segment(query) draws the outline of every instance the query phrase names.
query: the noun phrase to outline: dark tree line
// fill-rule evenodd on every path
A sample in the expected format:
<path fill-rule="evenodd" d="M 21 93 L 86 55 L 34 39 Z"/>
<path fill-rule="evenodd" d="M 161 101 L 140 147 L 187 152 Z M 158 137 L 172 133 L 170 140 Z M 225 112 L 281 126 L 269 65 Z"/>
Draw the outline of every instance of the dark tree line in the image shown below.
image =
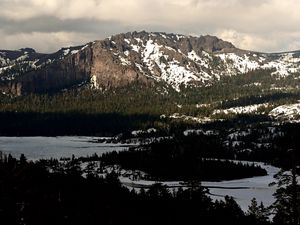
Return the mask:
<path fill-rule="evenodd" d="M 72 112 L 68 113 L 54 113 L 12 112 L 0 112 L 0 136 L 40 136 L 75 135 L 109 136 L 112 136 L 129 130 L 140 129 L 144 129 L 155 126 L 158 123 L 159 117 L 147 114 L 129 115 L 125 115 L 116 113 L 98 114 L 89 114 Z"/>
<path fill-rule="evenodd" d="M 79 117 L 84 116 L 90 119 L 107 115 L 116 115 L 117 120 L 120 116 L 130 117 L 149 116 L 145 119 L 145 123 L 138 123 L 137 127 L 143 128 L 147 122 L 159 128 L 165 128 L 169 126 L 170 121 L 166 122 L 158 118 L 163 114 L 168 115 L 175 113 L 200 117 L 211 116 L 214 109 L 225 108 L 253 104 L 268 103 L 276 105 L 297 102 L 300 95 L 298 88 L 296 88 L 300 79 L 295 80 L 294 77 L 288 77 L 279 81 L 274 77 L 270 75 L 272 71 L 266 70 L 261 71 L 252 71 L 247 74 L 228 77 L 222 77 L 220 81 L 211 86 L 205 87 L 183 88 L 181 92 L 177 92 L 170 88 L 162 84 L 158 83 L 154 86 L 146 88 L 137 84 L 132 85 L 107 91 L 102 91 L 92 90 L 85 88 L 75 88 L 64 91 L 51 93 L 32 94 L 18 97 L 13 97 L 0 94 L 0 117 L 4 122 L 11 117 L 15 118 L 17 125 L 6 123 L 1 133 L 3 133 L 7 130 L 11 133 L 15 132 L 14 136 L 20 133 L 28 132 L 35 133 L 29 129 L 28 120 L 33 128 L 43 130 L 39 127 L 62 122 L 56 117 L 72 117 L 70 130 L 74 130 L 75 134 L 82 135 L 80 127 L 82 124 L 77 123 Z M 52 132 L 58 135 L 71 133 L 58 126 Z M 101 131 L 110 131 L 103 121 L 99 121 L 98 127 L 104 126 Z M 236 115 L 218 115 L 224 119 L 230 119 L 234 118 L 238 119 Z M 286 86 L 293 87 L 287 90 L 280 90 L 280 87 Z M 266 107 L 260 110 L 268 112 L 271 108 Z M 108 118 L 106 119 L 113 123 L 115 118 Z M 271 89 L 275 84 L 276 88 L 279 84 L 279 89 Z M 250 85 L 254 83 L 260 83 L 260 86 Z M 45 118 L 37 120 L 32 118 L 41 118 Z M 64 124 L 66 128 L 70 124 Z M 266 116 L 262 119 L 268 120 Z M 17 126 L 19 129 L 12 129 Z M 95 133 L 94 130 L 89 133 Z M 118 126 L 122 127 L 123 123 Z M 250 115 L 248 120 L 251 120 Z"/>
<path fill-rule="evenodd" d="M 1 224 L 11 225 L 18 224 L 38 225 L 43 224 L 76 224 L 80 225 L 103 224 L 184 224 L 254 224 L 270 224 L 267 220 L 262 221 L 253 216 L 244 213 L 233 199 L 227 196 L 224 201 L 212 202 L 202 187 L 171 192 L 160 184 L 155 184 L 146 190 L 142 189 L 139 193 L 123 188 L 116 175 L 113 171 L 104 178 L 100 177 L 96 174 L 89 173 L 85 179 L 82 175 L 82 170 L 74 158 L 59 170 L 50 172 L 45 161 L 27 162 L 24 155 L 18 160 L 10 156 L 2 156 L 0 162 L 0 182 L 1 186 L 0 199 L 0 218 Z"/>
<path fill-rule="evenodd" d="M 249 177 L 266 175 L 266 171 L 258 166 L 252 165 L 247 165 L 226 160 L 218 160 L 216 159 L 230 158 L 231 153 L 222 148 L 220 143 L 213 137 L 208 137 L 204 135 L 200 135 L 196 136 L 180 137 L 155 142 L 143 147 L 131 148 L 129 151 L 115 152 L 103 154 L 101 161 L 107 165 L 112 165 L 116 164 L 120 165 L 125 169 L 131 169 L 143 171 L 150 175 L 149 179 L 160 180 L 199 180 L 212 181 L 236 179 Z"/>

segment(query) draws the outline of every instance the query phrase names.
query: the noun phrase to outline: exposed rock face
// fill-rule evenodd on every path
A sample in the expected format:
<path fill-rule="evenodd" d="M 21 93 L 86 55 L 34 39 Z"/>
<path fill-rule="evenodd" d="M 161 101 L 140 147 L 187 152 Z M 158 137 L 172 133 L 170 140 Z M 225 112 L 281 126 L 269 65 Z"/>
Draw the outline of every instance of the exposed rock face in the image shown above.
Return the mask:
<path fill-rule="evenodd" d="M 95 80 L 94 88 L 107 89 L 121 86 L 125 86 L 129 84 L 134 82 L 138 82 L 143 84 L 152 83 L 148 79 L 133 68 L 129 66 L 125 66 L 118 62 L 118 58 L 107 48 L 107 43 L 101 41 L 93 44 L 92 48 L 93 56 L 91 68 L 91 74 Z"/>
<path fill-rule="evenodd" d="M 280 77 L 296 73 L 300 70 L 300 56 L 299 52 L 271 54 L 257 53 L 238 49 L 230 43 L 212 36 L 205 36 L 195 37 L 162 33 L 148 33 L 143 31 L 116 35 L 101 41 L 96 41 L 83 46 L 64 48 L 53 54 L 40 54 L 31 49 L 22 49 L 18 51 L 0 51 L 0 91 L 20 95 L 28 93 L 56 91 L 84 83 L 93 88 L 104 90 L 136 83 L 147 86 L 152 85 L 157 81 L 167 84 L 179 91 L 182 86 L 196 86 L 211 85 L 219 80 L 221 76 L 229 76 L 239 74 L 258 69 L 274 69 L 273 75 Z"/>
<path fill-rule="evenodd" d="M 21 93 L 41 92 L 54 91 L 66 88 L 89 80 L 91 72 L 92 57 L 92 49 L 87 47 L 81 51 L 57 61 L 55 61 L 49 65 L 43 66 L 39 69 L 29 72 L 22 76 L 15 79 L 22 84 Z"/>

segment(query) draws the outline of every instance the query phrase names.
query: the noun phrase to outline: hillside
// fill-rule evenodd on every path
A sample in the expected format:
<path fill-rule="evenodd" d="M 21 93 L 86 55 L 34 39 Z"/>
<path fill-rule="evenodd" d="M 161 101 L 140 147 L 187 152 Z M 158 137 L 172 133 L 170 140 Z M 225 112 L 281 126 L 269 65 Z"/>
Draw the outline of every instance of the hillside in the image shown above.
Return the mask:
<path fill-rule="evenodd" d="M 284 122 L 299 123 L 299 104 L 300 94 L 299 89 L 300 81 L 299 77 L 300 59 L 300 52 L 278 53 L 259 53 L 238 49 L 230 43 L 212 36 L 203 36 L 197 37 L 160 33 L 135 32 L 116 35 L 106 39 L 89 43 L 83 46 L 64 48 L 53 54 L 40 54 L 31 49 L 23 49 L 16 51 L 1 51 L 0 100 L 1 125 L 0 134 L 5 135 L 58 135 L 74 134 L 97 135 L 115 134 L 136 129 L 147 129 L 153 127 L 169 132 L 169 130 L 198 128 L 206 124 L 229 123 L 228 127 L 251 126 L 252 123 L 271 126 Z"/>

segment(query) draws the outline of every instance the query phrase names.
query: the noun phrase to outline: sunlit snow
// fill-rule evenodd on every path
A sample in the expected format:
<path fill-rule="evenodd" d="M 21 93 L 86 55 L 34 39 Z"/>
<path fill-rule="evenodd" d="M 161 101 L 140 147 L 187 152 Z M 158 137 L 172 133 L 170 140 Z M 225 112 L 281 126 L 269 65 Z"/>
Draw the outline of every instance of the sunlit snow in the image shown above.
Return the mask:
<path fill-rule="evenodd" d="M 244 114 L 253 113 L 257 112 L 260 108 L 267 107 L 270 105 L 267 103 L 263 103 L 265 104 L 259 104 L 244 106 L 228 108 L 229 109 L 220 109 L 214 110 L 213 115 L 224 113 L 225 114 Z"/>
<path fill-rule="evenodd" d="M 277 107 L 270 112 L 269 115 L 277 119 L 286 119 L 291 121 L 292 120 L 298 119 L 299 121 L 300 111 L 300 103 L 296 103 L 298 104 L 292 104 L 284 105 Z"/>

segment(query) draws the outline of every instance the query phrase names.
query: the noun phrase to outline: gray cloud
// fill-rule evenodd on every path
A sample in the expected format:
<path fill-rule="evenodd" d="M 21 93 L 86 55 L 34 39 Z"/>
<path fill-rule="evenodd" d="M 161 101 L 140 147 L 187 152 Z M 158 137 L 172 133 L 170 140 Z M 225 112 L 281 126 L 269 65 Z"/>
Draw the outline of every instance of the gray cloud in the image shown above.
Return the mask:
<path fill-rule="evenodd" d="M 300 49 L 300 32 L 298 32 L 298 25 L 300 21 L 300 2 L 296 0 L 225 0 L 125 0 L 121 1 L 117 0 L 11 0 L 0 0 L 0 34 L 2 38 L 0 48 L 14 48 L 26 46 L 32 46 L 41 51 L 53 51 L 60 47 L 68 45 L 79 44 L 96 39 L 100 39 L 117 33 L 137 30 L 160 31 L 197 35 L 206 34 L 216 35 L 224 39 L 231 41 L 238 47 L 253 50 L 273 52 L 278 51 Z"/>
<path fill-rule="evenodd" d="M 15 21 L 4 18 L 0 18 L 1 30 L 8 34 L 26 33 L 39 32 L 45 33 L 52 32 L 76 32 L 89 33 L 108 32 L 117 30 L 121 29 L 122 25 L 117 21 L 109 21 L 92 19 L 88 18 L 70 19 L 62 19 L 52 16 L 38 16 L 40 17 L 31 18 L 19 21 Z"/>

